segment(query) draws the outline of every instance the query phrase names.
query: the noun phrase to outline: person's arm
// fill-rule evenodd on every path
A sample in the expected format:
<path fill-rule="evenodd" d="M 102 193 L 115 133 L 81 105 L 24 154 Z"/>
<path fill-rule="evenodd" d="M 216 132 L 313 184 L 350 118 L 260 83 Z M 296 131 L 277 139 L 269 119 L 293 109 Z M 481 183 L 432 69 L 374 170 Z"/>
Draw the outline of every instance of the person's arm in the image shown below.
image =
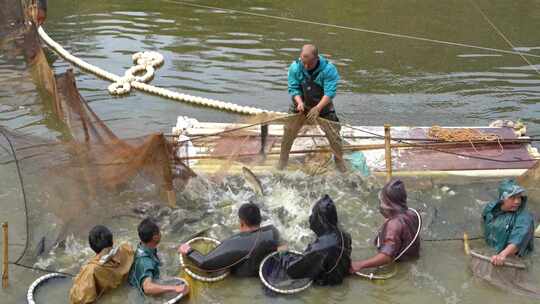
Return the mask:
<path fill-rule="evenodd" d="M 507 257 L 509 256 L 513 256 L 519 251 L 519 247 L 513 244 L 509 244 L 507 247 L 498 254 L 491 257 L 491 262 L 493 265 L 500 266 L 504 265 L 504 261 L 505 262 Z"/>
<path fill-rule="evenodd" d="M 242 259 L 247 254 L 249 249 L 246 250 L 246 243 L 236 238 L 232 238 L 222 242 L 220 245 L 206 255 L 201 254 L 201 253 L 185 244 L 181 245 L 179 249 L 179 252 L 185 255 L 198 267 L 205 270 L 216 270 L 228 267 Z M 252 245 L 251 241 L 249 245 Z"/>
<path fill-rule="evenodd" d="M 331 101 L 332 100 L 329 96 L 325 95 L 324 95 L 317 105 L 315 106 L 320 114 L 323 108 L 327 106 Z"/>
<path fill-rule="evenodd" d="M 502 251 L 496 255 L 492 256 L 491 261 L 493 265 L 499 266 L 503 265 L 507 257 L 512 256 L 525 254 L 524 253 L 529 245 L 529 243 L 533 241 L 534 235 L 534 220 L 532 216 L 527 211 L 518 215 L 509 237 L 508 241 L 508 245 Z"/>
<path fill-rule="evenodd" d="M 297 95 L 296 94 L 293 98 L 296 104 L 296 110 L 301 113 L 303 113 L 305 109 L 305 107 L 301 96 Z"/>
<path fill-rule="evenodd" d="M 303 93 L 302 92 L 300 80 L 298 77 L 298 63 L 294 62 L 289 66 L 288 72 L 288 93 L 293 99 L 296 104 L 298 112 L 304 112 L 304 105 L 302 97 Z"/>
<path fill-rule="evenodd" d="M 168 292 L 182 293 L 187 294 L 189 291 L 187 285 L 161 285 L 153 282 L 151 278 L 149 277 L 145 277 L 142 285 L 143 291 L 146 295 L 151 295 L 153 296 L 162 294 Z"/>
<path fill-rule="evenodd" d="M 390 256 L 384 253 L 379 253 L 374 256 L 368 259 L 359 261 L 355 261 L 351 263 L 351 267 L 350 272 L 353 273 L 360 271 L 362 269 L 367 268 L 371 268 L 380 266 L 385 265 L 389 263 L 393 260 Z"/>

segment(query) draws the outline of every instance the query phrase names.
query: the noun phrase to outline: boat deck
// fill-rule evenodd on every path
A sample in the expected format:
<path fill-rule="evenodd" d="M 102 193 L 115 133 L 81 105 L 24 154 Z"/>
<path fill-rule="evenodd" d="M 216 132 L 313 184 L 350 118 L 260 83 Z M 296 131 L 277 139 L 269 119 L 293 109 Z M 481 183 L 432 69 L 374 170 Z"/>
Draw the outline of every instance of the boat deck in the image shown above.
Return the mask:
<path fill-rule="evenodd" d="M 530 144 L 525 136 L 517 136 L 512 128 L 504 127 L 458 127 L 462 128 L 472 128 L 486 134 L 496 135 L 500 140 L 491 142 L 434 143 L 427 135 L 430 127 L 402 127 L 391 127 L 391 136 L 393 140 L 392 157 L 392 167 L 394 175 L 438 175 L 442 174 L 480 176 L 518 176 L 533 166 L 539 157 L 538 152 Z M 177 155 L 187 162 L 195 172 L 204 172 L 210 174 L 220 172 L 240 172 L 242 165 L 260 173 L 276 170 L 280 152 L 283 124 L 268 124 L 268 134 L 263 155 L 261 148 L 262 143 L 261 126 L 254 126 L 231 132 L 222 132 L 248 126 L 244 124 L 201 122 L 193 120 L 189 124 L 173 129 L 173 133 L 191 138 L 193 146 L 188 149 L 185 143 L 178 147 Z M 361 151 L 367 167 L 372 173 L 379 174 L 385 172 L 384 127 L 362 126 L 342 127 L 340 134 L 344 144 L 344 157 L 349 160 L 355 151 Z M 302 170 L 308 173 L 335 171 L 310 169 L 326 164 L 328 168 L 333 168 L 327 140 L 320 128 L 313 126 L 304 126 L 294 142 L 291 152 L 288 170 Z"/>

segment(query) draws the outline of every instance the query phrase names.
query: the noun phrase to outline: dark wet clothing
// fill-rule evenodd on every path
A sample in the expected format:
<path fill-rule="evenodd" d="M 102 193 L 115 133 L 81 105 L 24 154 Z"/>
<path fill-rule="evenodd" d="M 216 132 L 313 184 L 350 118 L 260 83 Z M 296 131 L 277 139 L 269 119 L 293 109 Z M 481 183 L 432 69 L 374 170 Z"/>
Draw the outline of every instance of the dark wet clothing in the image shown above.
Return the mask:
<path fill-rule="evenodd" d="M 386 219 L 375 240 L 375 245 L 379 253 L 383 253 L 395 259 L 414 241 L 414 242 L 401 256 L 397 261 L 404 261 L 418 258 L 420 249 L 420 239 L 418 236 L 415 241 L 414 238 L 419 228 L 420 223 L 418 217 L 414 211 L 408 209 L 407 204 L 407 196 L 404 184 L 401 180 L 393 180 L 385 185 L 379 195 L 381 212 Z"/>
<path fill-rule="evenodd" d="M 394 216 L 391 218 L 386 220 L 378 234 L 375 241 L 375 245 L 379 253 L 383 253 L 395 259 L 413 240 L 418 228 L 419 223 L 416 215 L 412 210 L 407 210 Z M 420 245 L 420 238 L 418 237 L 411 246 L 397 261 L 405 261 L 415 259 L 419 257 Z"/>
<path fill-rule="evenodd" d="M 262 260 L 269 254 L 275 251 L 280 244 L 280 238 L 279 233 L 275 227 L 270 225 L 251 232 L 241 232 L 224 241 L 215 249 L 205 256 L 194 249 L 187 255 L 194 263 L 198 267 L 205 270 L 215 271 L 221 269 L 227 268 L 232 265 L 231 270 L 232 274 L 243 277 L 252 277 L 258 275 L 259 266 Z"/>
<path fill-rule="evenodd" d="M 312 243 L 308 245 L 307 249 L 303 252 L 303 256 L 292 259 L 287 264 L 287 273 L 290 277 L 295 279 L 304 278 L 309 278 L 313 279 L 315 284 L 322 285 L 334 285 L 341 284 L 345 276 L 349 275 L 349 270 L 351 262 L 351 238 L 349 234 L 341 230 L 337 225 L 337 213 L 333 202 L 326 194 L 322 199 L 317 202 L 313 208 L 310 218 L 310 228 L 317 235 L 317 239 Z"/>
<path fill-rule="evenodd" d="M 487 244 L 495 249 L 499 253 L 506 248 L 509 244 L 513 244 L 519 248 L 517 256 L 524 256 L 533 251 L 534 247 L 534 220 L 532 214 L 526 210 L 527 201 L 527 197 L 523 194 L 525 190 L 518 185 L 512 180 L 504 180 L 499 187 L 499 196 L 497 200 L 486 205 L 483 211 L 482 215 L 484 226 L 485 239 Z M 514 195 L 521 195 L 522 199 L 520 207 L 515 212 L 509 212 L 501 210 L 501 205 L 504 199 Z"/>

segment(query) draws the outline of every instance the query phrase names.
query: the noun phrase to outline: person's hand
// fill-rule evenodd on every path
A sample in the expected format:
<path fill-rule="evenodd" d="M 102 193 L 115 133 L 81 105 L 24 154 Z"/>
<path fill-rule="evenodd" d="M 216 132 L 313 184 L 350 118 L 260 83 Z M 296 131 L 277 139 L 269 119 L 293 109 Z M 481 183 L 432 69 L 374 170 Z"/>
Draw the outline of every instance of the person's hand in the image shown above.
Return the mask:
<path fill-rule="evenodd" d="M 318 118 L 320 114 L 320 110 L 319 110 L 318 106 L 315 106 L 309 111 L 307 115 L 307 119 L 310 120 L 315 121 L 317 117 Z"/>
<path fill-rule="evenodd" d="M 191 249 L 191 247 L 187 244 L 183 244 L 181 245 L 180 245 L 178 249 L 178 253 L 183 255 L 187 255 Z"/>
<path fill-rule="evenodd" d="M 189 289 L 188 285 L 184 284 L 180 285 L 176 285 L 174 289 L 174 292 L 179 293 L 183 293 L 185 295 L 189 293 Z"/>
<path fill-rule="evenodd" d="M 278 253 L 279 252 L 284 252 L 288 250 L 288 246 L 287 244 L 284 244 L 279 246 L 277 248 Z"/>
<path fill-rule="evenodd" d="M 42 9 L 37 9 L 37 13 L 36 20 L 38 26 L 42 25 L 45 21 L 46 17 L 46 11 Z"/>
<path fill-rule="evenodd" d="M 353 274 L 359 271 L 363 268 L 364 268 L 362 261 L 354 261 L 356 262 L 351 262 L 351 265 L 349 271 L 352 275 Z"/>
<path fill-rule="evenodd" d="M 296 109 L 299 113 L 303 113 L 305 110 L 304 103 L 301 101 L 297 101 L 297 104 Z"/>
<path fill-rule="evenodd" d="M 503 266 L 505 262 L 506 258 L 507 257 L 501 254 L 499 254 L 491 257 L 491 263 L 496 266 Z"/>

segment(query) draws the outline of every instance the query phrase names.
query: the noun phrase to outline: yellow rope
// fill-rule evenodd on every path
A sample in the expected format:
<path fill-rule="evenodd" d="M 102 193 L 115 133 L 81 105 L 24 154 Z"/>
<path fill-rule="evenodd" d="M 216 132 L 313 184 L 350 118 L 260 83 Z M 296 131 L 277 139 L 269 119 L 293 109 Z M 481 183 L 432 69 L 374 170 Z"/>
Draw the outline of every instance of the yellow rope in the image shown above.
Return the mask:
<path fill-rule="evenodd" d="M 427 136 L 432 139 L 442 140 L 448 142 L 476 141 L 494 141 L 500 138 L 498 135 L 493 133 L 485 133 L 473 128 L 443 128 L 439 126 L 435 125 L 428 130 Z"/>
<path fill-rule="evenodd" d="M 497 141 L 500 149 L 500 152 L 496 155 L 502 155 L 504 152 L 504 148 L 500 141 L 500 136 L 494 133 L 485 133 L 473 128 L 443 128 L 439 126 L 435 125 L 429 129 L 427 133 L 427 137 L 431 139 L 441 140 L 447 142 L 469 142 L 474 150 L 477 154 L 478 152 L 473 142 L 488 142 Z"/>

